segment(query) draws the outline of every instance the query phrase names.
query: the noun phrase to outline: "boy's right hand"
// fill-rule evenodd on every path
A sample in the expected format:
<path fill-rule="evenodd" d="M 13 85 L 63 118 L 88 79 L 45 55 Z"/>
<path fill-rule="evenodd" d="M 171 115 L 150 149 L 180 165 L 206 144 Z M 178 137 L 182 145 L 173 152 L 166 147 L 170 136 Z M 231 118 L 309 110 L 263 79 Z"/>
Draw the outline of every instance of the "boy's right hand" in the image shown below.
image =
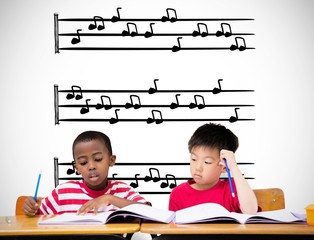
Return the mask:
<path fill-rule="evenodd" d="M 35 216 L 37 212 L 40 205 L 41 199 L 39 199 L 38 197 L 37 202 L 34 200 L 32 196 L 30 196 L 26 198 L 22 207 L 22 209 L 27 216 Z"/>

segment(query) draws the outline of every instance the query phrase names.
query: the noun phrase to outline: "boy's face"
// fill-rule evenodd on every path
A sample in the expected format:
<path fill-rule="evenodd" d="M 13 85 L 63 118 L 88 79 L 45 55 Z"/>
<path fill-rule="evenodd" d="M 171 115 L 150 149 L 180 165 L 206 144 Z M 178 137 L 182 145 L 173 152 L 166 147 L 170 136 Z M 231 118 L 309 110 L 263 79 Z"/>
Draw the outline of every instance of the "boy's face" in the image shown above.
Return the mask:
<path fill-rule="evenodd" d="M 225 171 L 223 166 L 219 164 L 220 162 L 220 150 L 201 146 L 197 146 L 191 149 L 190 168 L 191 175 L 196 183 L 191 186 L 196 189 L 201 190 L 207 189 L 213 187 L 219 180 L 221 173 Z"/>
<path fill-rule="evenodd" d="M 80 142 L 74 146 L 74 155 L 75 165 L 77 170 L 82 176 L 85 182 L 88 187 L 94 190 L 100 190 L 105 189 L 107 183 L 107 179 L 109 167 L 114 165 L 115 161 L 115 156 L 109 154 L 108 150 L 105 145 L 102 141 L 95 139 L 97 140 L 93 140 L 86 142 Z"/>

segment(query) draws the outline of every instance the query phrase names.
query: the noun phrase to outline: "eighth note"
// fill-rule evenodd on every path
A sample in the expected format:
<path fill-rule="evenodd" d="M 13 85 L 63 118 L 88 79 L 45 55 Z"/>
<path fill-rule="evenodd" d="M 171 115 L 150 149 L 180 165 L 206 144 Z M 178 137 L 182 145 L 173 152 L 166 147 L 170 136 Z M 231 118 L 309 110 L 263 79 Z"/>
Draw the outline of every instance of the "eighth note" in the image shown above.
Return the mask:
<path fill-rule="evenodd" d="M 134 107 L 134 109 L 139 109 L 141 106 L 141 104 L 139 96 L 135 95 L 130 95 L 130 97 L 131 103 L 127 102 L 125 105 L 126 110 L 127 109 L 129 108 Z M 135 103 L 133 103 L 133 98 L 136 98 L 138 102 L 138 103 L 133 104 Z"/>
<path fill-rule="evenodd" d="M 113 16 L 111 19 L 112 22 L 114 23 L 120 20 L 120 15 L 119 10 L 123 8 L 119 7 L 117 9 L 117 15 L 119 16 Z"/>
<path fill-rule="evenodd" d="M 235 38 L 236 44 L 237 45 L 232 44 L 230 47 L 230 50 L 233 51 L 237 49 L 239 49 L 239 51 L 243 51 L 246 50 L 246 46 L 245 39 L 241 37 L 237 37 Z M 240 42 L 243 44 L 238 43 Z"/>
<path fill-rule="evenodd" d="M 149 168 L 149 171 L 150 175 L 145 176 L 144 181 L 147 182 L 153 180 L 153 182 L 157 182 L 160 181 L 160 174 L 158 169 L 154 168 Z M 155 171 L 157 174 L 157 176 L 153 177 L 153 175 L 152 171 Z"/>
<path fill-rule="evenodd" d="M 197 23 L 198 31 L 197 30 L 193 31 L 192 36 L 194 37 L 199 36 L 204 37 L 208 36 L 208 29 L 206 24 L 202 23 Z M 205 32 L 204 29 L 202 32 L 200 28 L 201 28 L 200 26 L 204 26 L 202 27 L 205 28 Z"/>
<path fill-rule="evenodd" d="M 103 109 L 108 110 L 112 108 L 112 105 L 110 97 L 103 95 L 101 97 L 101 103 L 97 103 L 96 105 L 96 109 L 98 110 L 102 108 L 105 108 Z M 109 104 L 104 104 L 103 98 L 107 98 L 109 102 Z"/>
<path fill-rule="evenodd" d="M 150 23 L 150 31 L 146 31 L 144 35 L 146 39 L 147 38 L 154 36 L 153 35 L 153 30 L 152 25 L 156 24 L 154 23 Z"/>
<path fill-rule="evenodd" d="M 72 161 L 72 168 L 73 169 L 69 168 L 66 173 L 68 174 L 66 175 L 71 175 L 75 173 L 77 174 L 75 175 L 79 175 L 76 170 L 75 167 L 75 161 Z"/>
<path fill-rule="evenodd" d="M 195 103 L 191 102 L 189 106 L 190 110 L 191 109 L 198 107 L 198 109 L 202 109 L 205 108 L 205 104 L 204 97 L 201 95 L 194 95 L 194 99 Z M 198 103 L 197 99 L 200 98 L 201 98 L 203 103 Z"/>
<path fill-rule="evenodd" d="M 74 96 L 76 100 L 79 100 L 83 98 L 82 91 L 80 87 L 78 86 L 73 85 L 71 88 L 72 89 L 72 93 L 68 93 L 66 97 L 68 100 L 74 98 Z M 76 96 L 75 93 L 77 90 L 74 89 L 78 89 L 78 93 L 79 92 Z"/>
<path fill-rule="evenodd" d="M 115 109 L 115 117 L 116 115 L 115 119 L 113 116 L 109 121 L 110 124 L 114 124 L 118 122 L 119 120 L 117 112 L 121 109 Z"/>
<path fill-rule="evenodd" d="M 82 31 L 82 29 L 77 29 L 77 38 L 72 38 L 71 42 L 73 45 L 79 43 L 80 41 L 80 36 L 79 31 Z"/>
<path fill-rule="evenodd" d="M 129 36 L 133 37 L 137 35 L 138 34 L 137 25 L 134 23 L 128 22 L 127 25 L 127 30 L 123 30 L 122 32 L 122 36 Z M 131 26 L 133 26 L 133 30 L 131 32 L 130 27 Z"/>
<path fill-rule="evenodd" d="M 216 86 L 213 90 L 213 94 L 217 94 L 221 92 L 221 86 L 220 82 L 224 80 L 223 79 L 219 79 L 218 82 L 218 84 L 219 88 L 216 88 Z"/>
<path fill-rule="evenodd" d="M 157 86 L 156 81 L 160 80 L 158 79 L 154 79 L 154 88 L 149 88 L 148 92 L 149 94 L 153 94 L 157 92 Z"/>
<path fill-rule="evenodd" d="M 160 186 L 162 188 L 170 187 L 168 188 L 172 189 L 175 188 L 177 185 L 175 176 L 171 174 L 166 174 L 166 182 L 162 182 Z M 174 182 L 169 184 L 169 178 L 171 178 Z"/>
<path fill-rule="evenodd" d="M 162 22 L 170 21 L 171 23 L 176 22 L 177 18 L 177 14 L 175 9 L 169 8 L 166 9 L 167 15 L 168 16 L 163 16 L 161 19 Z M 172 15 L 174 16 L 170 17 L 171 14 L 170 13 L 174 14 Z"/>
<path fill-rule="evenodd" d="M 176 52 L 181 50 L 180 38 L 181 40 L 182 38 L 183 37 L 179 37 L 177 38 L 178 46 L 176 45 L 175 44 L 172 48 L 172 52 Z"/>
<path fill-rule="evenodd" d="M 86 99 L 86 107 L 82 107 L 80 111 L 81 114 L 85 114 L 89 112 L 89 108 L 88 101 L 92 100 L 90 99 Z"/>
<path fill-rule="evenodd" d="M 229 118 L 229 122 L 232 123 L 237 121 L 238 119 L 238 115 L 237 110 L 240 108 L 236 108 L 234 109 L 235 113 L 236 116 L 232 116 Z"/>
<path fill-rule="evenodd" d="M 175 95 L 176 99 L 176 103 L 172 102 L 170 105 L 170 109 L 173 109 L 178 108 L 179 104 L 178 96 L 180 96 L 180 94 L 177 94 Z"/>
<path fill-rule="evenodd" d="M 89 30 L 93 30 L 97 28 L 97 29 L 100 31 L 101 30 L 105 29 L 104 21 L 102 17 L 98 16 L 94 16 L 94 24 L 90 24 L 88 28 Z M 97 21 L 99 20 L 103 23 L 100 25 L 98 25 L 98 28 L 97 25 Z"/>
<path fill-rule="evenodd" d="M 163 120 L 162 116 L 161 111 L 157 110 L 153 110 L 151 111 L 152 113 L 153 118 L 148 117 L 146 122 L 149 124 L 155 122 L 157 124 L 159 124 L 163 122 Z M 156 119 L 155 116 L 155 112 L 158 112 L 159 114 L 159 118 Z"/>
<path fill-rule="evenodd" d="M 232 34 L 231 28 L 230 24 L 226 23 L 221 23 L 221 32 L 219 29 L 216 33 L 216 36 L 219 37 L 224 35 L 226 37 L 230 37 Z M 227 31 L 226 29 L 227 27 Z"/>
<path fill-rule="evenodd" d="M 139 186 L 138 180 L 138 176 L 140 176 L 140 174 L 135 174 L 135 182 L 131 182 L 130 185 L 131 187 L 136 188 Z"/>

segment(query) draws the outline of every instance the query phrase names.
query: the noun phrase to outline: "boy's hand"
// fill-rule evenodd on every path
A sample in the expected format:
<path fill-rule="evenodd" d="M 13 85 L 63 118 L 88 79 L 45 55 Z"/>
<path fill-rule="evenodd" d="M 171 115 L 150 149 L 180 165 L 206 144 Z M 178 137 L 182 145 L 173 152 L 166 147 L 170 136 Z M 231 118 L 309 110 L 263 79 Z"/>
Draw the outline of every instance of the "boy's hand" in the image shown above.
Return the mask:
<path fill-rule="evenodd" d="M 237 166 L 236 159 L 235 161 L 235 156 L 233 152 L 228 150 L 222 149 L 220 152 L 220 162 L 219 164 L 225 167 L 225 164 L 224 160 L 225 158 L 228 164 L 228 168 L 229 166 L 230 170 Z"/>
<path fill-rule="evenodd" d="M 97 213 L 99 208 L 105 205 L 110 204 L 110 200 L 111 195 L 104 195 L 99 197 L 98 197 L 89 201 L 82 205 L 78 211 L 77 210 L 77 214 L 82 215 L 83 215 L 89 212 L 89 211 L 93 211 L 96 216 Z"/>
<path fill-rule="evenodd" d="M 24 211 L 25 215 L 30 216 L 35 216 L 37 212 L 41 202 L 41 199 L 39 198 L 38 197 L 37 202 L 34 200 L 32 196 L 30 196 L 26 198 L 23 204 L 22 209 Z"/>

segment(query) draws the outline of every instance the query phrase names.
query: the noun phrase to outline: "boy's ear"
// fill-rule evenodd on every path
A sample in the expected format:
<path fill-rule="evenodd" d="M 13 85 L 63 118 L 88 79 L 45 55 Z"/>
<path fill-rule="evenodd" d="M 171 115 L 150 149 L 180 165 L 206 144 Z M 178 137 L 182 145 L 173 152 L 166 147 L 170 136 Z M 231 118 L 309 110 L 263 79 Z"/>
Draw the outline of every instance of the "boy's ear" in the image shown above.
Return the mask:
<path fill-rule="evenodd" d="M 115 165 L 116 159 L 116 155 L 111 155 L 110 160 L 110 166 L 109 164 L 110 167 Z"/>

